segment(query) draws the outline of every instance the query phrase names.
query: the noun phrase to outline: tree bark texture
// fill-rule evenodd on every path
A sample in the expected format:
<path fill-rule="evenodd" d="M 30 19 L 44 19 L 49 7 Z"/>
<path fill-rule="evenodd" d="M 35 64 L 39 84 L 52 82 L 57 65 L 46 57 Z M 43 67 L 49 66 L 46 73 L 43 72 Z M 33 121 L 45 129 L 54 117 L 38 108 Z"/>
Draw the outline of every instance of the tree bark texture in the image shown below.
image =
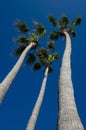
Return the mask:
<path fill-rule="evenodd" d="M 4 97 L 6 94 L 9 88 L 16 76 L 18 72 L 19 71 L 22 64 L 28 51 L 32 48 L 33 44 L 34 45 L 36 44 L 32 42 L 30 45 L 28 45 L 21 55 L 17 62 L 16 63 L 8 74 L 0 84 L 0 103 L 2 103 L 2 101 L 4 98 Z"/>
<path fill-rule="evenodd" d="M 26 130 L 34 130 L 35 128 L 36 123 L 37 119 L 40 109 L 43 99 L 45 91 L 47 79 L 49 67 L 46 67 L 45 74 L 44 72 L 44 77 L 41 88 L 38 98 L 34 107 L 30 118 L 27 125 Z"/>
<path fill-rule="evenodd" d="M 84 130 L 83 126 L 79 117 L 79 115 L 77 111 L 77 108 L 75 102 L 74 96 L 74 92 L 71 76 L 71 63 L 70 59 L 71 53 L 71 42 L 69 34 L 65 31 L 64 33 L 66 38 L 66 45 L 62 61 L 62 64 L 60 72 L 59 85 L 58 92 L 59 98 L 59 102 L 58 106 L 59 104 L 58 117 L 58 122 L 57 126 L 58 130 Z"/>

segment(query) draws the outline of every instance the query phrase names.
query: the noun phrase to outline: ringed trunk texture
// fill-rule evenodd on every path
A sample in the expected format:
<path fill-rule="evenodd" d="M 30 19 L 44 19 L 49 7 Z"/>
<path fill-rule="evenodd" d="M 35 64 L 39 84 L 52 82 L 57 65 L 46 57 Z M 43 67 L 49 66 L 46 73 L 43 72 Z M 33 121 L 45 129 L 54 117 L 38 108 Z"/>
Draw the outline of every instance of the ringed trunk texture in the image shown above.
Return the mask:
<path fill-rule="evenodd" d="M 46 67 L 45 74 L 44 72 L 44 77 L 41 88 L 38 98 L 34 107 L 30 118 L 27 125 L 26 130 L 34 130 L 35 128 L 36 123 L 37 119 L 40 109 L 43 99 L 45 91 L 46 85 L 48 74 L 49 67 Z"/>
<path fill-rule="evenodd" d="M 78 114 L 76 104 L 75 105 L 74 93 L 72 81 L 71 76 L 71 64 L 70 66 L 71 62 L 70 64 L 71 48 L 71 42 L 69 34 L 65 31 L 64 32 L 64 33 L 66 37 L 66 45 L 62 61 L 62 64 L 60 72 L 59 85 L 58 92 L 59 90 L 59 104 L 58 119 L 58 125 L 57 123 L 58 130 L 84 130 L 84 129 Z"/>
<path fill-rule="evenodd" d="M 22 64 L 28 51 L 36 44 L 32 42 L 31 44 L 26 47 L 26 48 L 23 52 L 18 60 L 11 70 L 5 78 L 0 84 L 0 103 L 2 103 L 2 101 L 4 98 L 4 97 L 6 94 L 9 88 L 16 76 L 18 72 L 19 71 Z"/>

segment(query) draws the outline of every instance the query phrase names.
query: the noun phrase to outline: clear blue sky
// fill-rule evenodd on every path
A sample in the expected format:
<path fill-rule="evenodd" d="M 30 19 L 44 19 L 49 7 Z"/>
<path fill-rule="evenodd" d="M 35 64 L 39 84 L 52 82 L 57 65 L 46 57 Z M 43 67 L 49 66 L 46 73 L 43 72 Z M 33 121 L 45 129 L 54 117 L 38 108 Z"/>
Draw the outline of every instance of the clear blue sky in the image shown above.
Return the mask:
<path fill-rule="evenodd" d="M 86 130 L 86 75 L 86 22 L 86 1 L 84 0 L 74 1 L 76 0 L 68 1 L 70 0 L 63 1 L 65 0 L 43 0 L 9 0 L 2 0 L 0 3 L 0 49 L 1 47 L 0 54 L 0 83 L 16 62 L 17 58 L 10 55 L 15 46 L 12 40 L 17 34 L 16 32 L 16 28 L 14 27 L 14 23 L 17 19 L 21 19 L 28 23 L 28 25 L 32 26 L 32 21 L 34 18 L 38 20 L 45 25 L 50 30 L 48 31 L 52 30 L 49 28 L 50 24 L 49 24 L 47 19 L 47 15 L 52 14 L 59 18 L 62 14 L 66 13 L 65 14 L 72 19 L 78 16 L 79 15 L 81 15 L 83 19 L 82 24 L 80 27 L 76 28 L 77 33 L 77 37 L 74 39 L 72 39 L 72 74 L 75 93 L 75 97 L 77 106 L 78 108 L 79 114 Z M 25 130 L 26 126 L 28 120 L 35 102 L 38 95 L 43 77 L 43 75 L 42 71 L 34 73 L 31 69 L 30 67 L 26 67 L 22 66 L 22 67 L 13 83 L 10 88 L 3 102 L 0 106 L 0 130 Z M 55 69 L 52 75 L 49 75 L 47 83 L 47 86 L 44 99 L 39 116 L 36 126 L 35 130 L 56 130 L 57 112 L 58 108 L 57 103 L 58 103 L 57 98 L 57 90 L 58 80 L 62 57 L 65 44 L 61 40 L 60 42 L 59 40 L 57 49 L 60 54 L 61 55 L 59 60 L 53 64 Z"/>

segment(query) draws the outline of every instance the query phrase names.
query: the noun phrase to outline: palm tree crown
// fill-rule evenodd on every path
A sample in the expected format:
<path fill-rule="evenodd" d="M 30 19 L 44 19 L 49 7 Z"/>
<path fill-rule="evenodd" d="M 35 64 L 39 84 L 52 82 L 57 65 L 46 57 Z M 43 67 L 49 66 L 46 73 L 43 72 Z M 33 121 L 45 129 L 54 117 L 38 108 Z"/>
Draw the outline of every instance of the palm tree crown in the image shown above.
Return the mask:
<path fill-rule="evenodd" d="M 76 31 L 75 33 L 74 27 L 81 24 L 82 19 L 79 15 L 74 21 L 70 22 L 70 21 L 66 15 L 62 15 L 62 18 L 61 16 L 60 20 L 57 21 L 55 17 L 53 16 L 48 16 L 48 20 L 52 23 L 52 25 L 58 28 L 58 32 L 57 30 L 54 30 L 50 35 L 50 39 L 55 40 L 56 40 L 60 37 L 58 36 L 64 36 L 63 32 L 62 34 L 63 30 L 66 30 L 69 34 L 71 37 L 75 37 L 76 35 Z"/>
<path fill-rule="evenodd" d="M 26 23 L 21 20 L 18 20 L 15 25 L 16 25 L 16 26 L 21 33 L 21 35 L 16 38 L 15 39 L 14 41 L 18 43 L 16 48 L 13 52 L 13 55 L 18 56 L 20 56 L 27 46 L 32 42 L 36 43 L 35 46 L 32 47 L 31 51 L 31 53 L 33 49 L 33 53 L 37 48 L 37 45 L 38 47 L 40 43 L 39 40 L 40 38 L 45 36 L 46 32 L 46 31 L 45 27 L 35 20 L 34 22 L 35 26 L 35 30 L 33 31 L 32 29 L 30 32 L 30 30 Z M 27 63 L 31 63 L 35 61 L 35 56 L 33 54 L 29 53 L 27 55 L 26 65 Z"/>
<path fill-rule="evenodd" d="M 34 20 L 35 28 L 35 30 L 34 31 L 30 31 L 29 27 L 24 22 L 20 20 L 19 19 L 16 23 L 16 27 L 17 27 L 19 31 L 23 33 L 23 35 L 21 35 L 16 38 L 15 37 L 15 42 L 19 43 L 18 44 L 18 45 L 14 51 L 13 50 L 13 55 L 18 56 L 20 56 L 24 50 L 28 45 L 29 44 L 32 42 L 36 43 L 36 45 L 30 50 L 32 51 L 29 51 L 26 57 L 26 65 L 29 64 L 31 64 L 34 71 L 41 69 L 42 65 L 43 66 L 49 65 L 49 72 L 52 72 L 53 70 L 50 65 L 51 63 L 52 65 L 53 60 L 59 59 L 57 58 L 59 57 L 58 53 L 53 54 L 51 53 L 53 49 L 54 51 L 55 49 L 55 42 L 52 40 L 49 41 L 48 44 L 45 43 L 46 46 L 47 44 L 48 49 L 45 48 L 40 46 L 40 44 L 39 39 L 45 36 L 46 32 L 46 31 L 45 27 L 38 22 L 39 21 Z M 28 32 L 28 36 L 27 34 Z"/>

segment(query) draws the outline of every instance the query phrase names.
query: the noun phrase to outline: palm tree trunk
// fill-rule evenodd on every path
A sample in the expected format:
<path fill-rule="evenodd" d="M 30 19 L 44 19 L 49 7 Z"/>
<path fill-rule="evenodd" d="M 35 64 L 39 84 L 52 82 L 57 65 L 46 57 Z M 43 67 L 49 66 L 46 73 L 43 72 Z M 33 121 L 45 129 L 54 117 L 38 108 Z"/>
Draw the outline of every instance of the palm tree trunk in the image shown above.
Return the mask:
<path fill-rule="evenodd" d="M 27 53 L 32 47 L 33 46 L 36 44 L 32 42 L 30 45 L 28 45 L 21 55 L 17 62 L 8 74 L 2 82 L 1 81 L 0 88 L 0 103 L 1 103 L 3 99 L 7 92 L 7 91 L 12 83 L 18 72 L 24 60 Z"/>
<path fill-rule="evenodd" d="M 47 79 L 49 67 L 46 67 L 45 74 L 44 72 L 44 77 L 41 88 L 39 95 L 33 110 L 30 118 L 27 125 L 26 130 L 34 130 L 35 128 L 35 126 L 37 119 L 40 109 L 43 99 L 45 91 Z"/>
<path fill-rule="evenodd" d="M 71 64 L 70 66 L 71 62 L 70 64 L 71 48 L 71 42 L 69 34 L 65 31 L 64 32 L 64 33 L 66 37 L 66 46 L 63 57 L 62 62 L 62 64 L 60 72 L 59 87 L 59 95 L 58 93 L 59 97 L 59 105 L 58 120 L 58 130 L 84 130 L 83 126 L 80 120 L 77 110 L 74 97 L 74 93 L 73 86 L 71 78 Z"/>

